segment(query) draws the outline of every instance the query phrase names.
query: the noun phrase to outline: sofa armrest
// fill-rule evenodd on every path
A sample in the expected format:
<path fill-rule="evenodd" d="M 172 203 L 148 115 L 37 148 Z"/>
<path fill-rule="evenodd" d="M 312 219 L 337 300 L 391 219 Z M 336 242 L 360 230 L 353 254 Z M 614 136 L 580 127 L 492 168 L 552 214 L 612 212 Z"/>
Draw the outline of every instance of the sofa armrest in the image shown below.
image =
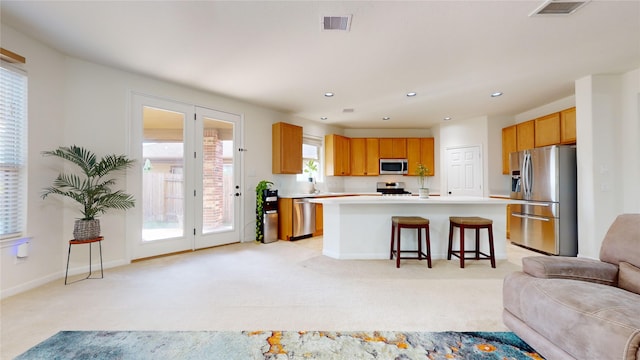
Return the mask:
<path fill-rule="evenodd" d="M 522 259 L 523 267 L 523 271 L 528 274 L 535 277 L 542 278 L 568 279 L 585 281 L 613 286 L 617 286 L 618 267 L 612 264 L 596 260 L 581 258 L 554 256 L 531 256 Z"/>

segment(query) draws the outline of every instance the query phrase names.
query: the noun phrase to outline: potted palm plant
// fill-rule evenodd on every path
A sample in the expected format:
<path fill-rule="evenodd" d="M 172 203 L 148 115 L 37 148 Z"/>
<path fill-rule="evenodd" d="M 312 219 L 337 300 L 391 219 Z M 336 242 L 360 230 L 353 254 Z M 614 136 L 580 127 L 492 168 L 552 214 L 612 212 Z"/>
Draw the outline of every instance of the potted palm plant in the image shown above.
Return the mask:
<path fill-rule="evenodd" d="M 73 173 L 60 173 L 50 187 L 45 188 L 42 194 L 43 199 L 53 194 L 69 197 L 81 205 L 82 218 L 75 220 L 73 235 L 75 239 L 80 240 L 92 239 L 100 236 L 100 222 L 96 217 L 104 213 L 109 209 L 117 209 L 126 210 L 134 207 L 135 203 L 133 196 L 125 193 L 121 190 L 112 191 L 111 186 L 115 185 L 115 179 L 107 176 L 131 166 L 136 161 L 129 159 L 124 155 L 107 155 L 98 160 L 94 153 L 82 147 L 73 145 L 69 147 L 60 147 L 55 150 L 42 152 L 46 156 L 54 156 L 66 160 L 79 167 L 81 174 Z"/>
<path fill-rule="evenodd" d="M 418 176 L 419 192 L 419 197 L 422 198 L 427 198 L 429 197 L 429 193 L 428 182 L 426 188 L 425 185 L 427 178 L 426 178 L 429 173 L 429 169 L 422 164 L 423 163 L 418 163 L 416 170 L 416 175 Z"/>

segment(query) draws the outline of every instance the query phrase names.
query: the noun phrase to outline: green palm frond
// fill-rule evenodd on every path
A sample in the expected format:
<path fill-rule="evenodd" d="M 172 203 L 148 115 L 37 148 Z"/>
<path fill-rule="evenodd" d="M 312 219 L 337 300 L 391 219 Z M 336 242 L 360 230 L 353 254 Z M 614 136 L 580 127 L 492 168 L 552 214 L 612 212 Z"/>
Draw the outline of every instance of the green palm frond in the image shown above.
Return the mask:
<path fill-rule="evenodd" d="M 46 156 L 54 156 L 68 161 L 78 166 L 83 175 L 60 173 L 51 186 L 43 189 L 42 197 L 43 199 L 52 194 L 69 197 L 79 203 L 82 207 L 83 219 L 88 220 L 94 219 L 98 215 L 105 213 L 109 209 L 115 209 L 126 210 L 135 206 L 135 200 L 132 195 L 126 194 L 120 190 L 114 192 L 110 189 L 116 182 L 114 178 L 102 179 L 109 174 L 131 167 L 135 161 L 129 159 L 124 155 L 106 155 L 98 161 L 95 154 L 82 147 L 74 145 L 67 147 L 60 147 L 56 150 L 42 152 Z"/>

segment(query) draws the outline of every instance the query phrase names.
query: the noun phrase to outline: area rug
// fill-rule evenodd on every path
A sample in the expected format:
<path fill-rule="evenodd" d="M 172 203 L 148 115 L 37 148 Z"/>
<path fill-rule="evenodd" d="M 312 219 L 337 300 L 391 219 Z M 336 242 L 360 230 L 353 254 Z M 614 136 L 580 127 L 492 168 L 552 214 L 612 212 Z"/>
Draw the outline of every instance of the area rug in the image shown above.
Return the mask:
<path fill-rule="evenodd" d="M 204 359 L 245 360 L 258 359 L 262 360 L 325 359 L 538 359 L 543 358 L 512 332 L 410 332 L 388 331 L 341 332 L 325 331 L 107 331 L 62 331 L 32 348 L 15 359 L 31 359 Z"/>

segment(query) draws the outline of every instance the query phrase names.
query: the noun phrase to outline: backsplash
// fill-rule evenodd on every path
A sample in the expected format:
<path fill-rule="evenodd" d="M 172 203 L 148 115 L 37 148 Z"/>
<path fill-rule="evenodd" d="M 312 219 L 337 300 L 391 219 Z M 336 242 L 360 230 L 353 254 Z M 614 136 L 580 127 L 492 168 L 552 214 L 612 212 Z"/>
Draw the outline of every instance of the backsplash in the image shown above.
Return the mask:
<path fill-rule="evenodd" d="M 418 193 L 418 185 L 417 178 L 413 176 L 389 175 L 383 175 L 374 177 L 370 176 L 365 177 L 359 176 L 333 176 L 325 177 L 323 181 L 315 183 L 315 188 L 321 192 L 342 192 L 365 193 L 376 192 L 376 182 L 405 182 L 405 189 L 413 193 Z M 298 182 L 296 175 L 273 175 L 274 188 L 278 189 L 281 194 L 301 194 L 308 193 L 308 184 L 305 182 Z M 434 186 L 435 177 L 428 177 L 429 189 L 433 193 L 438 191 Z"/>

